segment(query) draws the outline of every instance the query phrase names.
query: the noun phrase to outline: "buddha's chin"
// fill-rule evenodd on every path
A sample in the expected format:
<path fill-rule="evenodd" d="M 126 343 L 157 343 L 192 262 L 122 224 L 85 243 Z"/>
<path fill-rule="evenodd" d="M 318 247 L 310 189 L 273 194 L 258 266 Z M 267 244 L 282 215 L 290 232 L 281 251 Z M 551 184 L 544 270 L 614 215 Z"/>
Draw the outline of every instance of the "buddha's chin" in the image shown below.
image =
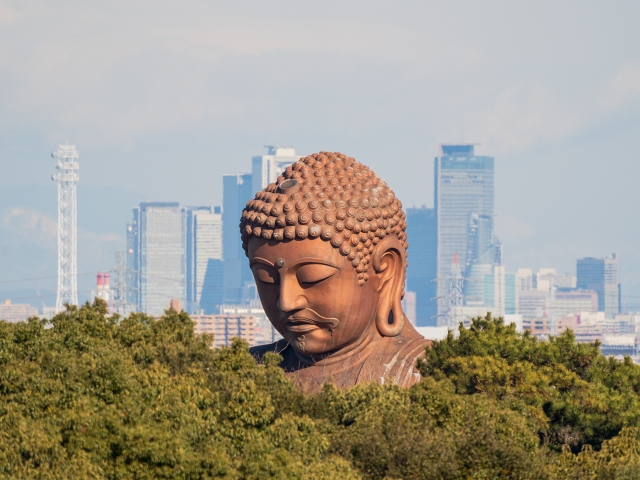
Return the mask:
<path fill-rule="evenodd" d="M 319 355 L 333 351 L 335 348 L 335 339 L 327 329 L 317 329 L 301 334 L 293 335 L 290 340 L 291 346 L 298 352 L 305 355 Z"/>

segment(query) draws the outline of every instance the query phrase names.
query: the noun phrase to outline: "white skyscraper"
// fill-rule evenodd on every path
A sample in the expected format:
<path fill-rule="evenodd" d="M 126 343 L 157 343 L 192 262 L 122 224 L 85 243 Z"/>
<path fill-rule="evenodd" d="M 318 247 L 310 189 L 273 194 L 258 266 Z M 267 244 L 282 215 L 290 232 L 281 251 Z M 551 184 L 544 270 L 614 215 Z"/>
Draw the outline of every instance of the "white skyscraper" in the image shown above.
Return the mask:
<path fill-rule="evenodd" d="M 177 299 L 183 304 L 185 300 L 185 256 L 184 215 L 178 203 L 170 202 L 146 202 L 134 209 L 134 228 L 131 234 L 131 261 L 128 267 L 137 273 L 133 286 L 138 292 L 138 310 L 151 315 L 161 315 L 171 301 Z"/>

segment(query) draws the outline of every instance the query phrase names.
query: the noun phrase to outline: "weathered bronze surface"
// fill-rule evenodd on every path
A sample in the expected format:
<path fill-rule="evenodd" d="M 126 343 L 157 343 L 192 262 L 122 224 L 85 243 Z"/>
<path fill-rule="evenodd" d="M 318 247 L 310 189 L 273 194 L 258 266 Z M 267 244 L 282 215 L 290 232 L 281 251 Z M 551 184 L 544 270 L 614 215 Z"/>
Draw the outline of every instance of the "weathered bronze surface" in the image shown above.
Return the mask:
<path fill-rule="evenodd" d="M 265 352 L 279 352 L 283 358 L 281 365 L 305 390 L 316 391 L 329 379 L 342 388 L 372 380 L 410 386 L 421 378 L 414 365 L 430 342 L 422 337 L 405 318 L 401 305 L 406 271 L 406 223 L 401 204 L 389 187 L 367 167 L 340 153 L 321 152 L 300 160 L 291 166 L 273 183 L 247 203 L 240 225 L 243 242 L 266 314 L 284 340 L 268 345 L 252 347 L 251 352 L 260 361 Z"/>

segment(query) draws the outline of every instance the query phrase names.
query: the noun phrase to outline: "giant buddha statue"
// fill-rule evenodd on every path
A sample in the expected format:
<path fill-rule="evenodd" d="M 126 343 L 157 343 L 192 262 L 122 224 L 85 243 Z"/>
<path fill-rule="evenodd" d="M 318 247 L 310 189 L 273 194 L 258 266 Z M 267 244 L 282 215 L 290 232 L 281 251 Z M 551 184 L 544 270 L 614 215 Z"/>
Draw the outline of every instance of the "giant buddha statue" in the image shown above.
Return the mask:
<path fill-rule="evenodd" d="M 287 168 L 275 183 L 270 184 L 246 204 L 240 224 L 243 247 L 248 257 L 263 307 L 270 321 L 284 339 L 277 342 L 251 348 L 251 352 L 259 362 L 267 351 L 282 355 L 281 366 L 301 388 L 312 392 L 320 389 L 323 383 L 331 381 L 342 388 L 369 381 L 409 386 L 421 379 L 415 365 L 430 342 L 422 337 L 407 320 L 402 308 L 407 261 L 407 243 L 405 215 L 401 204 L 387 184 L 366 166 L 340 153 L 321 152 L 301 159 Z"/>

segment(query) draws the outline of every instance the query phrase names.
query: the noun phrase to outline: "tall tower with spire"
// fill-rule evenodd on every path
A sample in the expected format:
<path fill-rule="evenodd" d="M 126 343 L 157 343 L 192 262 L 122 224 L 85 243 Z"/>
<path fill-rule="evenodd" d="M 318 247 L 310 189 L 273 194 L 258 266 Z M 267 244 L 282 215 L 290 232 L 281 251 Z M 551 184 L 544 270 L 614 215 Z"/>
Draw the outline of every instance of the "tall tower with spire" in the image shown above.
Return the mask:
<path fill-rule="evenodd" d="M 76 185 L 79 179 L 78 171 L 79 167 L 77 160 L 79 156 L 75 146 L 66 144 L 59 146 L 57 150 L 52 153 L 52 157 L 57 159 L 56 165 L 57 173 L 53 175 L 52 180 L 58 182 L 58 278 L 56 308 L 57 312 L 62 311 L 65 304 L 78 305 L 77 286 L 77 204 Z"/>

